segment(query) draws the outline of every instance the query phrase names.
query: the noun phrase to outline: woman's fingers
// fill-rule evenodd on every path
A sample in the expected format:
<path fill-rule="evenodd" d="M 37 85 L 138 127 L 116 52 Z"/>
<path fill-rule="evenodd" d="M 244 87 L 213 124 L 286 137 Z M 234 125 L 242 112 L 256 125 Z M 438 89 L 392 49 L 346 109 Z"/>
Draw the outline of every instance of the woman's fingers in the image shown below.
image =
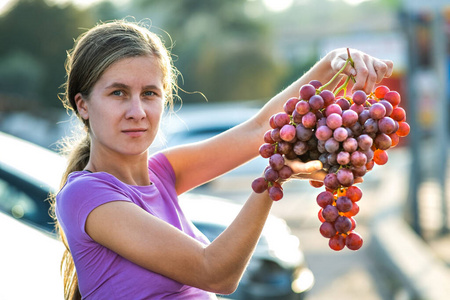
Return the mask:
<path fill-rule="evenodd" d="M 295 174 L 291 177 L 297 179 L 308 179 L 310 180 L 323 182 L 324 179 L 327 174 L 328 173 L 323 170 L 319 170 L 308 174 Z"/>
<path fill-rule="evenodd" d="M 293 172 L 291 179 L 306 179 L 310 180 L 323 182 L 325 177 L 328 173 L 323 169 L 323 165 L 319 160 L 315 160 L 307 162 L 303 162 L 299 160 L 285 160 L 285 164 L 291 168 Z M 359 177 L 354 180 L 354 184 L 362 183 L 364 178 Z"/>
<path fill-rule="evenodd" d="M 286 159 L 285 164 L 291 168 L 294 174 L 311 174 L 322 169 L 323 167 L 322 163 L 321 162 L 317 160 L 306 162 L 302 162 L 299 160 L 287 160 Z"/>
<path fill-rule="evenodd" d="M 361 177 L 356 177 L 358 178 L 355 178 L 354 182 L 355 184 L 360 183 L 361 183 L 365 180 Z"/>
<path fill-rule="evenodd" d="M 353 86 L 353 90 L 363 90 L 368 93 L 372 92 L 375 86 L 375 84 L 380 82 L 385 78 L 391 76 L 393 71 L 393 62 L 389 60 L 379 59 L 357 50 L 351 48 L 350 54 L 354 63 L 353 67 L 349 64 L 346 68 L 343 73 L 347 75 L 353 75 L 355 79 L 355 82 Z M 337 57 L 338 61 L 334 65 L 337 70 L 341 68 L 345 64 L 345 60 L 348 58 L 347 49 L 342 49 L 338 52 L 342 52 Z"/>

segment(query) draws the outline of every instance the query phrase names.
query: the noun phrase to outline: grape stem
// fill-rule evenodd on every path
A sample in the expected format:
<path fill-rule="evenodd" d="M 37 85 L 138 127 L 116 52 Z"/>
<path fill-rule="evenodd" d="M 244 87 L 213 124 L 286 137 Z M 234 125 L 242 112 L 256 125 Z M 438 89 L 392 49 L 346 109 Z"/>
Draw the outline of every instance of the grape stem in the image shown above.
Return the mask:
<path fill-rule="evenodd" d="M 328 86 L 344 71 L 348 64 L 349 62 L 353 68 L 354 66 L 354 62 L 351 56 L 349 48 L 347 48 L 348 57 L 343 66 L 332 78 L 331 80 L 324 85 L 317 89 L 317 94 L 319 94 L 321 92 Z M 352 75 L 348 77 L 350 77 L 355 83 L 355 80 L 353 76 Z M 348 82 L 348 78 L 347 78 L 345 85 L 344 89 L 347 86 Z M 339 91 L 342 90 L 341 88 Z M 337 95 L 337 93 L 334 94 Z"/>
<path fill-rule="evenodd" d="M 296 127 L 298 125 L 293 121 L 293 117 L 291 114 L 290 117 L 290 124 Z"/>
<path fill-rule="evenodd" d="M 343 67 L 333 76 L 331 80 L 324 85 L 323 85 L 319 88 L 317 90 L 318 93 L 322 92 L 325 88 L 331 84 L 344 70 L 347 66 L 349 62 L 349 59 L 347 59 Z"/>
<path fill-rule="evenodd" d="M 353 68 L 354 66 L 354 62 L 352 58 L 351 57 L 350 51 L 348 47 L 347 49 L 348 59 L 347 59 L 350 63 Z"/>
<path fill-rule="evenodd" d="M 343 90 L 344 90 L 344 97 L 346 96 L 347 88 L 349 81 L 352 76 L 348 76 L 345 81 L 340 87 L 336 89 L 334 93 L 335 97 Z"/>

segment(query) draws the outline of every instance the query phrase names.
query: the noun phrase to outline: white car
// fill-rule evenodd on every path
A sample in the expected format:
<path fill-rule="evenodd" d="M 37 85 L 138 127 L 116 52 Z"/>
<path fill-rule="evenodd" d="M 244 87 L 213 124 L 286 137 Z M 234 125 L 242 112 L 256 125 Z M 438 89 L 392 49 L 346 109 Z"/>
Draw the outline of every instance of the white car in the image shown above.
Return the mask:
<path fill-rule="evenodd" d="M 63 244 L 55 239 L 55 234 L 51 234 L 53 227 L 48 211 L 50 205 L 45 201 L 51 188 L 58 187 L 60 175 L 65 162 L 62 158 L 50 151 L 0 132 L 0 260 L 0 299 L 47 299 L 52 300 L 63 299 L 63 286 L 60 274 L 60 264 L 64 248 Z"/>
<path fill-rule="evenodd" d="M 62 299 L 62 281 L 59 270 L 64 247 L 54 232 L 49 210 L 48 193 L 58 189 L 61 175 L 65 167 L 65 159 L 53 152 L 9 135 L 0 132 L 0 238 L 2 242 L 0 249 L 0 279 L 2 283 L 0 290 L 0 299 Z M 315 278 L 307 266 L 297 238 L 292 234 L 284 221 L 271 215 L 264 230 L 253 257 L 236 292 L 226 297 L 236 299 L 301 299 L 305 292 L 311 288 Z M 211 240 L 218 236 L 234 218 L 240 209 L 240 205 L 232 203 L 225 199 L 191 193 L 180 196 L 180 202 L 187 215 L 199 229 Z"/>

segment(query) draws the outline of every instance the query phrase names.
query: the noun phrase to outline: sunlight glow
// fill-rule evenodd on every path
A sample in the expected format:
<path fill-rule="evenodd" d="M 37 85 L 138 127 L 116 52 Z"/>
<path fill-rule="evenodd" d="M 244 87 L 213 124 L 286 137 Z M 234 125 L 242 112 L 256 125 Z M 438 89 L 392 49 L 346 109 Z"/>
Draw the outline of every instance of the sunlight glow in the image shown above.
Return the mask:
<path fill-rule="evenodd" d="M 85 8 L 89 7 L 90 5 L 98 3 L 99 2 L 103 0 L 48 0 L 49 5 L 50 4 L 59 4 L 64 5 L 68 3 L 72 3 L 77 6 L 84 9 Z M 0 0 L 0 14 L 1 14 L 7 11 L 17 0 Z M 120 4 L 123 4 L 128 3 L 129 0 L 124 0 L 120 1 Z"/>
<path fill-rule="evenodd" d="M 293 0 L 263 0 L 264 5 L 270 10 L 276 12 L 280 12 L 285 10 L 289 8 L 293 4 Z"/>
<path fill-rule="evenodd" d="M 371 1 L 369 0 L 342 0 L 345 2 L 350 5 L 355 6 L 361 4 L 361 3 Z"/>
<path fill-rule="evenodd" d="M 72 3 L 77 6 L 81 8 L 86 8 L 91 5 L 101 1 L 102 0 L 49 0 L 48 3 L 57 4 L 65 4 Z"/>
<path fill-rule="evenodd" d="M 8 10 L 15 1 L 16 0 L 0 0 L 0 15 Z"/>

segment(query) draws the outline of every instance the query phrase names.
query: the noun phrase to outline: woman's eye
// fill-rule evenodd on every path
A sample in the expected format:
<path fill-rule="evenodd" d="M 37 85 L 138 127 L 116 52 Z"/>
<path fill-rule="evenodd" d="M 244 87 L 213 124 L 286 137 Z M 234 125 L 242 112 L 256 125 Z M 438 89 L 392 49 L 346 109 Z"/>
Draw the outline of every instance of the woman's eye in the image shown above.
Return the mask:
<path fill-rule="evenodd" d="M 144 92 L 144 95 L 147 96 L 152 96 L 156 95 L 156 93 L 152 91 L 148 91 Z"/>
<path fill-rule="evenodd" d="M 123 94 L 123 92 L 119 90 L 115 91 L 114 92 L 113 90 L 112 95 L 117 96 L 122 96 Z"/>

